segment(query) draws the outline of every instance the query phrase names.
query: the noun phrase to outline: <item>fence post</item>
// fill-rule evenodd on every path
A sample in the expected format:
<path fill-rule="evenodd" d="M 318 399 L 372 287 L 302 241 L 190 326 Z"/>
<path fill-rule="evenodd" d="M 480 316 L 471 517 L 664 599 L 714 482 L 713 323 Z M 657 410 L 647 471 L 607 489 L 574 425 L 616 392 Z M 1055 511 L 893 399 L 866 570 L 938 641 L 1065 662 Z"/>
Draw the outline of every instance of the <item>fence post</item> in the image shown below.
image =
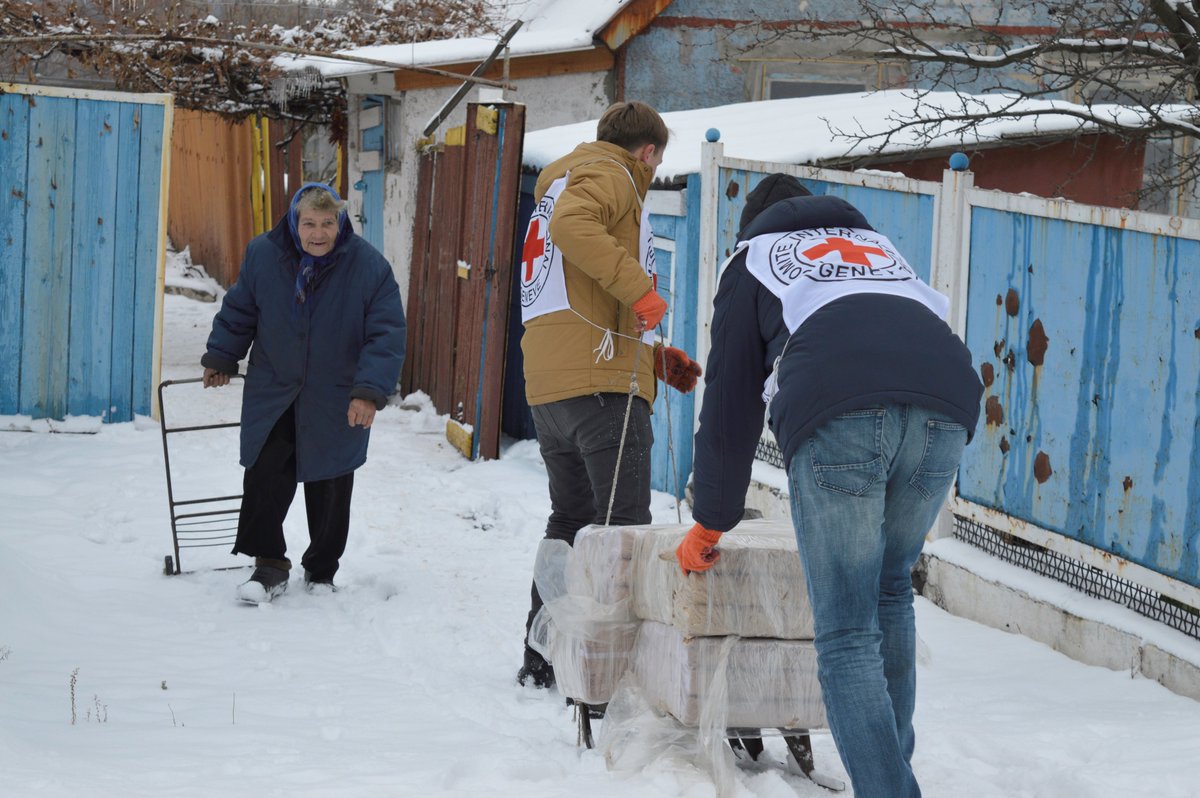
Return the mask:
<path fill-rule="evenodd" d="M 955 333 L 965 341 L 966 337 L 966 311 L 968 296 L 970 233 L 970 208 L 968 200 L 969 191 L 973 188 L 973 173 L 967 170 L 967 159 L 961 152 L 951 157 L 951 168 L 944 170 L 941 190 L 938 196 L 931 270 L 931 286 L 949 298 L 950 304 L 946 321 Z M 930 540 L 952 537 L 954 532 L 954 518 L 949 501 L 942 509 L 928 535 Z M 958 494 L 956 482 L 951 500 Z"/>
<path fill-rule="evenodd" d="M 965 339 L 966 306 L 969 275 L 970 210 L 967 197 L 973 186 L 973 173 L 965 169 L 965 160 L 959 161 L 952 158 L 952 163 L 964 165 L 962 169 L 948 169 L 943 172 L 942 188 L 938 198 L 931 269 L 931 283 L 934 288 L 948 297 L 950 304 L 947 321 L 956 334 Z"/>
<path fill-rule="evenodd" d="M 706 368 L 711 339 L 712 308 L 716 291 L 718 258 L 717 243 L 719 188 L 719 162 L 723 155 L 723 145 L 719 140 L 719 132 L 712 128 L 708 134 L 708 141 L 702 144 L 701 167 L 701 206 L 699 236 L 696 347 L 697 362 Z M 693 428 L 698 428 L 704 385 L 703 379 L 696 385 L 694 405 L 695 422 Z"/>

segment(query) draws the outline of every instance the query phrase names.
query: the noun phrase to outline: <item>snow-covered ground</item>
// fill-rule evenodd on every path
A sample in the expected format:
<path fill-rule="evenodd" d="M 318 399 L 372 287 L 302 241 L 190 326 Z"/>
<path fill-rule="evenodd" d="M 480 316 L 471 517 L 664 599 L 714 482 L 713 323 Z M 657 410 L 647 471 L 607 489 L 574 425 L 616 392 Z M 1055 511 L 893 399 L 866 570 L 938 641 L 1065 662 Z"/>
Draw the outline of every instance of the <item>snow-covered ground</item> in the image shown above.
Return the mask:
<path fill-rule="evenodd" d="M 184 796 L 353 796 L 564 796 L 637 798 L 716 795 L 709 773 L 680 758 L 661 758 L 633 772 L 609 772 L 600 753 L 579 748 L 570 712 L 559 695 L 515 685 L 533 558 L 548 510 L 544 473 L 535 442 L 511 443 L 500 461 L 468 463 L 445 442 L 444 421 L 419 394 L 384 410 L 377 418 L 368 464 L 357 473 L 351 538 L 335 595 L 311 596 L 297 587 L 269 606 L 235 604 L 233 589 L 249 572 L 213 569 L 239 563 L 221 550 L 184 550 L 184 576 L 161 574 L 171 544 L 161 437 L 150 420 L 101 427 L 95 434 L 0 433 L 0 796 Z M 1194 796 L 1200 793 L 1200 705 L 1138 676 L 1083 666 L 1037 643 L 947 615 L 926 601 L 917 600 L 918 625 L 928 651 L 920 670 L 915 769 L 930 798 Z M 178 498 L 241 492 L 234 437 L 228 432 L 180 433 L 170 443 Z M 165 310 L 163 378 L 193 378 L 216 304 L 168 295 Z M 238 389 L 208 390 L 182 384 L 167 389 L 171 426 L 237 418 Z M 766 798 L 829 795 L 809 782 L 771 770 L 737 775 L 736 794 Z M 814 738 L 818 767 L 845 778 L 829 736 Z M 300 497 L 287 524 L 294 558 L 306 544 Z M 655 521 L 675 522 L 672 498 L 655 494 Z"/>

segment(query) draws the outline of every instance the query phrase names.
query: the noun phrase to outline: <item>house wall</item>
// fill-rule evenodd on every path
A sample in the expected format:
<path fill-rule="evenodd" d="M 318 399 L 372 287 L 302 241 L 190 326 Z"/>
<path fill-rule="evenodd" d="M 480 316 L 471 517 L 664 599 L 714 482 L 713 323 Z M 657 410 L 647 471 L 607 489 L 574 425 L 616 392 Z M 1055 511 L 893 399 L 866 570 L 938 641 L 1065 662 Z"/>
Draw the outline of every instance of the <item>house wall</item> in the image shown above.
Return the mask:
<path fill-rule="evenodd" d="M 970 154 L 970 165 L 978 188 L 1069 199 L 1073 201 L 1112 207 L 1136 208 L 1143 177 L 1144 141 L 1127 142 L 1110 135 L 1094 135 L 1050 144 L 1032 144 L 984 150 Z M 922 180 L 940 180 L 947 161 L 945 154 L 934 157 L 874 165 L 878 169 L 899 172 L 909 177 Z"/>
<path fill-rule="evenodd" d="M 829 38 L 814 43 L 786 33 L 783 25 L 800 17 L 831 22 L 844 19 L 851 5 L 842 0 L 811 0 L 798 4 L 793 0 L 675 0 L 657 17 L 648 29 L 623 47 L 621 98 L 644 100 L 664 112 L 770 98 L 768 86 L 771 78 L 830 84 L 861 84 L 870 89 L 929 84 L 916 68 L 898 64 L 880 64 L 870 54 L 854 52 L 848 39 Z M 987 0 L 966 3 L 937 0 L 933 4 L 935 18 L 946 24 L 967 22 L 967 10 L 978 20 L 993 20 L 1014 33 L 1048 24 L 1041 7 L 1014 7 Z M 961 43 L 954 36 L 930 30 L 929 41 L 937 46 Z M 966 72 L 957 86 L 968 93 L 980 88 Z"/>
<path fill-rule="evenodd" d="M 418 159 L 417 145 L 424 127 L 454 93 L 455 88 L 436 88 L 396 92 L 391 90 L 393 76 L 389 73 L 351 77 L 348 82 L 349 131 L 348 166 L 350 188 L 347 199 L 352 217 L 363 213 L 361 193 L 352 188 L 362 175 L 358 162 L 361 138 L 357 110 L 362 95 L 381 95 L 389 98 L 384 115 L 387 127 L 385 149 L 385 183 L 383 208 L 384 254 L 392 265 L 406 302 L 408 297 L 413 221 L 415 215 Z M 526 104 L 527 130 L 535 130 L 599 116 L 612 100 L 611 76 L 605 72 L 593 72 L 524 80 L 517 84 L 517 91 L 506 93 L 506 98 Z M 473 90 L 434 134 L 441 140 L 449 128 L 464 124 L 466 103 L 480 99 L 480 90 Z"/>

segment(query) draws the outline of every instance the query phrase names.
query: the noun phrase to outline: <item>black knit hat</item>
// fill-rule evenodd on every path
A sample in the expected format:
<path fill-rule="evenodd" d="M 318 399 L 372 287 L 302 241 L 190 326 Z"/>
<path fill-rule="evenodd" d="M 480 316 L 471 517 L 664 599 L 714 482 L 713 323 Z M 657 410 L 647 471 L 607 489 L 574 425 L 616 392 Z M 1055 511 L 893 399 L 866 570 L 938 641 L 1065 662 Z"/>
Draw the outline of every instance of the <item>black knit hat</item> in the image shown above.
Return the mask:
<path fill-rule="evenodd" d="M 746 202 L 740 217 L 740 230 L 744 232 L 754 218 L 771 205 L 777 202 L 801 196 L 811 196 L 811 192 L 804 187 L 796 177 L 782 173 L 772 173 L 765 178 L 747 195 Z"/>

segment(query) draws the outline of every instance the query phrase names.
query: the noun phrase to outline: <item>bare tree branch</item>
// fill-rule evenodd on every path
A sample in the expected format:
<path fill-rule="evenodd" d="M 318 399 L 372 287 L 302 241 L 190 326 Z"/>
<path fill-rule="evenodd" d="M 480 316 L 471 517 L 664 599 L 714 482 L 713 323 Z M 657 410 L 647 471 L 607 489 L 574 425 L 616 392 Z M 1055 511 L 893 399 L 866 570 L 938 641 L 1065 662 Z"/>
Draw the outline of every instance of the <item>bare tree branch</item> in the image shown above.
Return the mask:
<path fill-rule="evenodd" d="M 337 51 L 365 46 L 405 43 L 457 36 L 494 34 L 492 0 L 346 0 L 340 8 L 321 6 L 322 17 L 291 28 L 277 23 L 283 13 L 296 20 L 301 16 L 296 6 L 261 4 L 230 9 L 243 23 L 226 22 L 204 13 L 204 4 L 147 3 L 142 0 L 108 0 L 101 8 L 88 0 L 0 0 L 0 73 L 25 74 L 36 83 L 39 71 L 52 63 L 69 76 L 87 72 L 121 90 L 171 92 L 180 107 L 212 111 L 235 119 L 258 113 L 273 118 L 331 123 L 339 136 L 345 119 L 345 95 L 339 81 L 323 79 L 315 70 L 288 73 L 277 60 L 279 54 L 314 56 L 393 69 L 408 69 L 466 81 L 467 76 L 447 71 L 343 54 Z M 493 80 L 475 79 L 479 84 L 504 85 Z"/>
<path fill-rule="evenodd" d="M 1081 132 L 1104 132 L 1137 141 L 1159 136 L 1186 139 L 1191 145 L 1175 148 L 1172 165 L 1161 174 L 1150 176 L 1154 187 L 1190 185 L 1200 174 L 1200 114 L 1194 104 L 1200 89 L 1200 0 L 1030 0 L 958 5 L 941 0 L 847 0 L 841 19 L 806 19 L 787 25 L 761 25 L 753 28 L 754 48 L 776 55 L 789 50 L 804 61 L 808 52 L 828 53 L 829 57 L 867 59 L 896 66 L 900 80 L 876 88 L 911 88 L 918 97 L 934 91 L 1011 96 L 1015 100 L 1000 107 L 950 109 L 925 105 L 883 131 L 839 131 L 840 135 L 872 147 L 903 132 L 910 139 L 914 131 L 953 130 L 965 136 L 1000 117 L 1018 119 L 1051 114 L 1079 119 Z M 1031 109 L 1029 100 L 1056 100 L 1040 109 Z M 1114 103 L 1127 107 L 1120 113 L 1114 112 Z"/>

